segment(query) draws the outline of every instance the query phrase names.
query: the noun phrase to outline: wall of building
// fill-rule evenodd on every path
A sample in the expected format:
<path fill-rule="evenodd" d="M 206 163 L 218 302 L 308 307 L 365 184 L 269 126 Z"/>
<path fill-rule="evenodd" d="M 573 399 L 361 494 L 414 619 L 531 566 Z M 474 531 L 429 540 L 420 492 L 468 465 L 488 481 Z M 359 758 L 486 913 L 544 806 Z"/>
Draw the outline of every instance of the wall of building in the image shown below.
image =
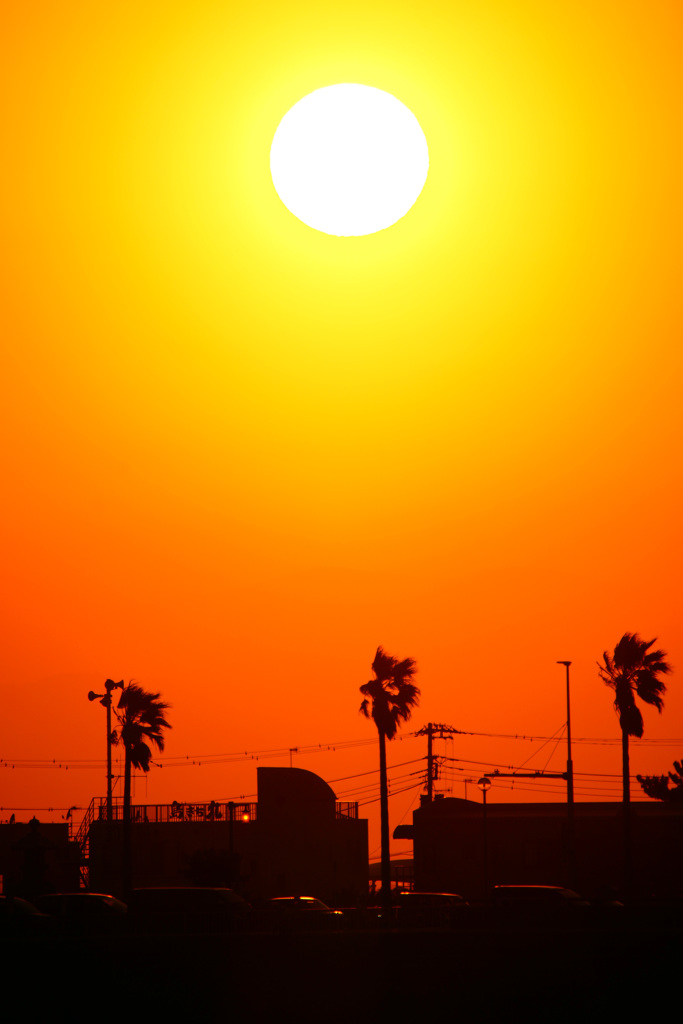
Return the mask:
<path fill-rule="evenodd" d="M 27 823 L 0 824 L 0 872 L 3 882 L 3 892 L 7 895 L 15 895 L 31 900 L 44 893 L 63 891 L 74 891 L 79 889 L 79 865 L 80 851 L 76 842 L 69 842 L 69 825 L 58 823 L 42 823 L 35 819 Z"/>
<path fill-rule="evenodd" d="M 241 820 L 163 821 L 134 821 L 131 827 L 133 886 L 176 885 L 217 885 L 235 888 L 252 902 L 273 896 L 293 894 L 314 895 L 335 906 L 355 902 L 367 891 L 368 861 L 367 820 L 337 816 L 335 794 L 325 782 L 313 773 L 297 768 L 259 768 L 258 773 L 258 800 L 255 818 L 246 822 Z M 121 892 L 122 822 L 96 820 L 90 825 L 90 886 L 92 890 Z"/>
<path fill-rule="evenodd" d="M 257 861 L 254 870 L 262 892 L 274 896 L 294 893 L 317 896 L 327 902 L 338 905 L 356 902 L 367 890 L 368 866 L 368 843 L 367 820 L 337 817 L 335 792 L 315 773 L 293 768 L 259 768 L 257 772 L 258 782 L 258 819 L 261 837 Z"/>
<path fill-rule="evenodd" d="M 486 817 L 486 844 L 488 848 L 488 884 L 569 884 L 567 807 L 563 804 L 489 804 Z M 415 888 L 424 891 L 452 891 L 468 896 L 480 895 L 487 888 L 483 804 L 445 797 L 420 807 L 413 813 L 413 825 L 409 827 L 414 844 Z M 632 805 L 633 862 L 636 892 L 646 896 L 654 892 L 683 894 L 683 808 L 671 804 L 638 802 Z M 623 821 L 620 803 L 576 803 L 575 808 L 576 858 L 575 887 L 588 895 L 622 887 Z M 408 838 L 408 830 L 404 829 L 401 836 Z"/>

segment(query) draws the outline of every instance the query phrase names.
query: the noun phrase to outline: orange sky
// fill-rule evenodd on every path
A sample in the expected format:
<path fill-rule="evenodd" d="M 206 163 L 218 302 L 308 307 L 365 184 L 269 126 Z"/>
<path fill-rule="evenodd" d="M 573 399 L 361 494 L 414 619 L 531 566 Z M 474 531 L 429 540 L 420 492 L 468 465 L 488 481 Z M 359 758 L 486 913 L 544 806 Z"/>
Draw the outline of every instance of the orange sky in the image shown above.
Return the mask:
<path fill-rule="evenodd" d="M 681 8 L 677 2 L 357 2 L 329 3 L 122 2 L 112 5 L 27 0 L 5 12 L 2 38 L 3 140 L 3 536 L 2 759 L 103 758 L 104 711 L 85 697 L 108 677 L 135 679 L 173 703 L 168 756 L 217 754 L 372 738 L 372 725 L 357 715 L 376 645 L 418 661 L 422 701 L 412 727 L 434 720 L 474 732 L 550 736 L 564 721 L 563 658 L 571 658 L 574 735 L 618 738 L 618 723 L 594 662 L 628 630 L 659 638 L 676 670 L 683 662 L 679 604 L 681 572 Z M 430 145 L 430 173 L 421 198 L 402 222 L 374 236 L 340 239 L 313 232 L 282 207 L 269 178 L 268 153 L 276 124 L 294 102 L 316 88 L 347 80 L 392 91 L 417 115 Z M 103 769 L 79 769 L 0 769 L 2 808 L 83 806 L 104 788 Z M 229 798 L 256 791 L 255 761 L 153 771 L 137 792 L 149 800 Z M 450 755 L 488 763 L 521 764 L 540 744 L 471 737 L 456 741 Z M 375 768 L 376 750 L 371 745 L 294 759 L 329 780 Z M 645 711 L 646 739 L 683 737 L 683 688 L 675 671 L 662 715 Z M 633 771 L 664 772 L 683 751 L 680 745 L 633 744 Z M 577 745 L 575 770 L 619 774 L 619 746 Z M 527 791 L 497 784 L 489 800 L 561 796 L 561 788 Z M 406 738 L 390 748 L 390 764 L 424 756 L 425 742 Z M 416 790 L 392 799 L 392 825 L 408 812 Z M 544 767 L 548 746 L 530 764 Z"/>

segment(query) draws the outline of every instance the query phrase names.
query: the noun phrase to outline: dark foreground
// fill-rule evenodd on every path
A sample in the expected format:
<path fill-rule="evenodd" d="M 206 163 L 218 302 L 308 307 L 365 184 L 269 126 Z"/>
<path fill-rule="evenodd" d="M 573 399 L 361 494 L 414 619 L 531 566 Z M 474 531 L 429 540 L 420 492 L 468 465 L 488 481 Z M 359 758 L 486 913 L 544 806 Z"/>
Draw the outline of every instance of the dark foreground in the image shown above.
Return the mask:
<path fill-rule="evenodd" d="M 342 1021 L 424 1020 L 491 1021 L 582 1021 L 604 1015 L 606 1019 L 666 1021 L 680 1001 L 683 942 L 679 924 L 657 918 L 651 920 L 631 919 L 584 927 L 472 927 L 460 930 L 343 930 L 338 932 L 244 933 L 229 935 L 126 935 L 103 938 L 2 939 L 3 994 L 6 1004 L 17 993 L 23 1012 L 14 1019 L 36 1020 L 67 1019 L 145 1021 Z"/>

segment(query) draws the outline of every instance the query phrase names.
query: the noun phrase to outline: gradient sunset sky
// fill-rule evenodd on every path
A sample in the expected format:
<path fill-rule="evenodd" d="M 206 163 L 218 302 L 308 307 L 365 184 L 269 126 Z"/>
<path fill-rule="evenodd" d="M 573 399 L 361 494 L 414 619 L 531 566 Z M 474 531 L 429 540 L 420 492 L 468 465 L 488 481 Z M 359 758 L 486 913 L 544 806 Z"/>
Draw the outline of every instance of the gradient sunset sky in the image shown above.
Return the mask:
<path fill-rule="evenodd" d="M 471 732 L 550 737 L 565 721 L 563 659 L 572 659 L 573 735 L 616 743 L 576 745 L 575 770 L 616 778 L 577 786 L 579 799 L 619 797 L 618 722 L 595 662 L 627 630 L 658 638 L 674 665 L 663 714 L 645 710 L 645 741 L 683 738 L 681 385 L 682 91 L 683 10 L 676 0 L 373 2 L 53 2 L 24 0 L 3 14 L 3 373 L 3 622 L 0 756 L 18 767 L 0 769 L 0 813 L 50 820 L 104 792 L 104 711 L 85 697 L 108 677 L 134 679 L 173 703 L 166 755 L 184 757 L 373 739 L 373 726 L 357 713 L 376 645 L 418 661 L 422 703 L 389 755 L 390 765 L 422 757 L 427 745 L 406 735 L 431 719 Z M 430 172 L 422 195 L 403 221 L 373 236 L 340 239 L 311 230 L 284 208 L 269 178 L 269 146 L 282 115 L 305 94 L 338 82 L 360 82 L 395 94 L 417 117 L 429 142 Z M 135 795 L 150 802 L 234 798 L 256 792 L 255 761 L 153 770 Z M 461 736 L 449 754 L 476 762 L 520 765 L 541 743 Z M 376 768 L 376 748 L 370 744 L 293 759 L 331 781 Z M 683 753 L 683 744 L 633 743 L 632 771 L 662 773 Z M 562 784 L 511 789 L 500 783 L 488 799 L 562 799 Z M 392 827 L 415 803 L 414 790 L 392 799 Z M 20 768 L 20 760 L 54 758 L 72 768 Z M 465 796 L 462 780 L 484 769 L 463 767 L 452 795 Z M 542 768 L 553 748 L 548 744 L 529 765 Z M 77 770 L 75 759 L 99 759 L 101 766 Z M 562 771 L 561 746 L 548 766 Z"/>

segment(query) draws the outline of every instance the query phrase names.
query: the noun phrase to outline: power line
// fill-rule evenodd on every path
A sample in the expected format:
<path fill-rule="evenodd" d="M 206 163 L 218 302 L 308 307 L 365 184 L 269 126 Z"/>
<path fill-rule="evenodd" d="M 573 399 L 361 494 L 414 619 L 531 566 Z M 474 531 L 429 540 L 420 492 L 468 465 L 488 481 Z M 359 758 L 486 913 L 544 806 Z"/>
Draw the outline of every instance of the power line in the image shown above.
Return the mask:
<path fill-rule="evenodd" d="M 389 794 L 389 797 L 395 796 L 410 791 L 415 788 L 419 788 L 423 785 L 422 782 L 418 782 Z M 359 806 L 366 806 L 372 803 L 374 803 L 380 800 L 380 795 L 375 798 L 369 799 L 370 800 L 359 801 Z"/>
<path fill-rule="evenodd" d="M 532 742 L 537 741 L 548 741 L 555 739 L 556 733 L 552 736 L 518 734 L 508 734 L 477 732 L 461 730 L 455 730 L 456 734 L 460 735 L 477 737 L 519 740 Z M 674 746 L 683 745 L 683 739 L 679 738 L 633 737 L 631 741 L 636 744 L 653 745 L 670 745 Z M 576 738 L 572 737 L 572 743 L 621 745 L 621 738 L 600 738 L 582 737 Z"/>
<path fill-rule="evenodd" d="M 294 754 L 302 756 L 346 750 L 364 746 L 374 746 L 378 741 L 374 738 L 314 744 L 229 752 L 159 756 L 155 757 L 153 764 L 159 767 L 198 767 L 256 760 L 287 758 Z M 0 768 L 11 769 L 19 767 L 23 768 L 77 770 L 101 770 L 106 759 L 88 758 L 0 758 Z M 490 733 L 461 730 L 454 730 L 459 735 L 486 738 L 517 740 L 548 743 L 556 739 L 557 732 L 550 736 L 539 735 Z M 633 747 L 644 746 L 683 746 L 683 738 L 635 738 L 631 739 Z M 600 745 L 621 745 L 621 738 L 601 738 L 580 737 L 571 739 L 573 743 Z M 417 733 L 411 733 L 398 739 L 417 738 Z"/>
<path fill-rule="evenodd" d="M 328 780 L 328 784 L 332 784 L 338 782 L 345 781 L 349 779 L 357 778 L 366 775 L 379 773 L 380 769 L 379 768 L 369 771 L 363 772 L 352 775 L 331 780 Z M 424 758 L 417 758 L 394 765 L 388 766 L 387 770 L 390 771 L 397 767 L 401 767 L 416 763 L 426 759 Z"/>
<path fill-rule="evenodd" d="M 75 810 L 84 810 L 84 808 L 71 805 L 72 806 L 66 807 L 0 807 L 0 813 L 3 813 L 7 811 L 45 811 L 49 812 Z"/>
<path fill-rule="evenodd" d="M 376 739 L 353 740 L 314 744 L 303 746 L 279 747 L 227 753 L 157 756 L 152 763 L 159 767 L 179 767 L 211 765 L 255 760 L 287 758 L 292 754 L 303 755 L 331 752 L 376 744 Z M 29 758 L 2 758 L 0 762 L 0 768 L 28 767 L 37 768 L 85 768 L 91 770 L 100 770 L 105 761 L 93 758 L 83 759 L 61 758 Z"/>

